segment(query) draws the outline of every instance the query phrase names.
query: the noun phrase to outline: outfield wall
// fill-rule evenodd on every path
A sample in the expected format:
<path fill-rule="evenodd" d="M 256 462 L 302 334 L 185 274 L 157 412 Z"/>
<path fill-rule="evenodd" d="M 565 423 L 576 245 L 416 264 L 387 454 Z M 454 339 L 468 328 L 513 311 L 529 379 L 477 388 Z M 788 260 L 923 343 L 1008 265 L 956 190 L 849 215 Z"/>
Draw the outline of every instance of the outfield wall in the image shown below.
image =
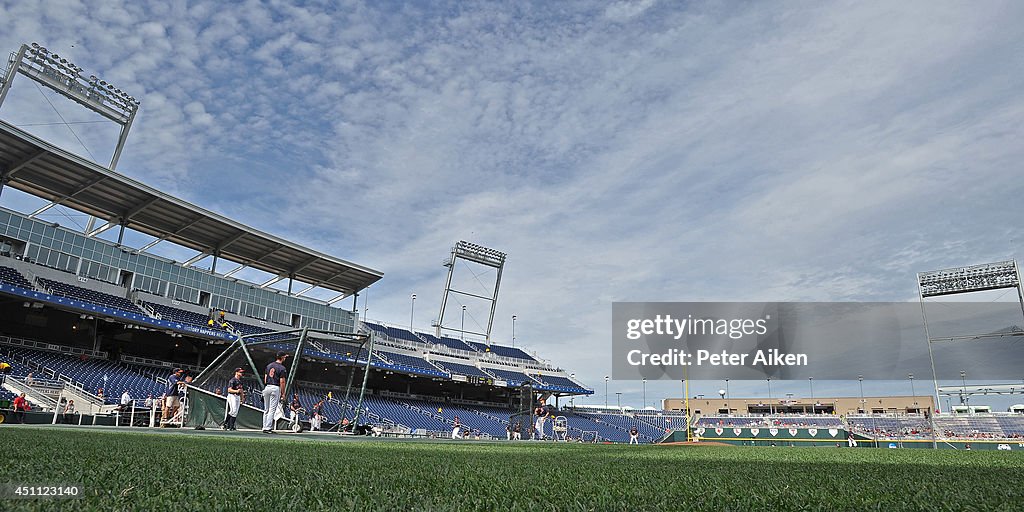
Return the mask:
<path fill-rule="evenodd" d="M 843 428 L 814 428 L 802 427 L 796 428 L 728 427 L 690 429 L 689 442 L 710 442 L 742 446 L 790 446 L 835 447 L 838 442 L 840 447 L 847 447 L 848 431 Z M 939 439 L 934 442 L 934 448 L 964 450 L 969 445 L 972 450 L 999 450 L 999 449 L 1024 453 L 1024 440 L 945 440 Z M 875 440 L 855 432 L 854 437 L 858 444 L 857 448 L 876 448 L 933 449 L 933 439 L 883 439 Z M 675 430 L 662 443 L 684 442 L 688 440 L 685 430 Z"/>

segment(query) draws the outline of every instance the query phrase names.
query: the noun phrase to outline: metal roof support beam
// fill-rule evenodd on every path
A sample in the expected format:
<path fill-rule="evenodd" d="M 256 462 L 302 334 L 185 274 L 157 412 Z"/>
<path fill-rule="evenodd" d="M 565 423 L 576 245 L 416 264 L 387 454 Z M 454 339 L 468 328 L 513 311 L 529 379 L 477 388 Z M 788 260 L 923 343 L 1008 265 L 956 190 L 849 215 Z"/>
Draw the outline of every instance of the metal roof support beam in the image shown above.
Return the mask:
<path fill-rule="evenodd" d="M 165 238 L 158 238 L 148 243 L 142 247 L 138 249 L 138 252 L 144 252 L 160 243 L 161 242 L 165 240 Z"/>
<path fill-rule="evenodd" d="M 276 283 L 284 279 L 285 277 L 286 276 L 279 275 L 274 277 L 262 284 L 258 286 L 259 288 L 263 289 Z"/>
<path fill-rule="evenodd" d="M 210 252 L 202 252 L 191 258 L 182 264 L 183 267 L 188 267 L 210 255 Z"/>
<path fill-rule="evenodd" d="M 125 214 L 123 217 L 126 221 L 131 219 L 136 215 L 140 213 L 150 206 L 159 201 L 159 197 L 154 197 L 136 206 L 127 212 Z"/>
<path fill-rule="evenodd" d="M 327 305 L 331 305 L 343 299 L 347 296 L 344 292 L 332 298 L 327 301 L 326 302 Z"/>
<path fill-rule="evenodd" d="M 112 220 L 107 222 L 98 228 L 86 234 L 87 237 L 94 237 L 117 225 L 116 221 Z"/>
<path fill-rule="evenodd" d="M 15 163 L 12 165 L 2 173 L 2 177 L 6 180 L 47 153 L 47 150 L 41 150 L 32 154 L 20 161 Z"/>
<path fill-rule="evenodd" d="M 293 296 L 298 297 L 299 297 L 316 287 L 317 285 L 314 284 L 310 284 L 305 288 L 299 291 Z"/>
<path fill-rule="evenodd" d="M 242 231 L 237 234 L 230 237 L 219 243 L 217 247 L 219 250 L 223 250 L 247 234 L 245 231 Z"/>
<path fill-rule="evenodd" d="M 102 176 L 93 179 L 83 184 L 73 192 L 52 201 L 48 204 L 36 210 L 36 211 L 29 215 L 29 218 L 34 218 L 44 212 L 70 198 L 72 198 L 86 191 L 97 184 L 105 180 L 106 176 Z"/>
<path fill-rule="evenodd" d="M 291 270 L 292 274 L 300 272 L 309 266 L 321 259 L 317 256 L 315 256 L 301 263 L 296 267 Z"/>
<path fill-rule="evenodd" d="M 248 264 L 243 263 L 234 269 L 231 270 L 221 276 L 226 278 L 231 276 L 236 273 L 248 267 Z"/>
<path fill-rule="evenodd" d="M 276 248 L 264 254 L 254 261 L 256 262 L 261 262 L 265 259 L 286 248 L 287 247 L 283 245 L 281 245 Z"/>

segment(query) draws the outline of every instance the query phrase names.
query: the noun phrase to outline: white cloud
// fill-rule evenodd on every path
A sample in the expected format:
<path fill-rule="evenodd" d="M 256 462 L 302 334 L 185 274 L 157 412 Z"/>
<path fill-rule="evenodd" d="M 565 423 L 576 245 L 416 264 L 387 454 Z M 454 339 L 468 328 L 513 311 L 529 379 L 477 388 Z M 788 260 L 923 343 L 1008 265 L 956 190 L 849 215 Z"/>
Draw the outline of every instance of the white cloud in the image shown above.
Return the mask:
<path fill-rule="evenodd" d="M 510 314 L 519 315 L 516 337 L 599 388 L 607 367 L 611 300 L 903 300 L 913 295 L 913 271 L 1020 255 L 1020 133 L 1024 119 L 1024 67 L 1018 57 L 1021 6 L 1014 2 L 967 5 L 821 4 L 808 9 L 772 4 L 735 8 L 643 1 L 585 5 L 461 5 L 455 10 L 354 3 L 336 10 L 251 3 L 228 12 L 215 2 L 51 8 L 45 17 L 24 2 L 0 3 L 0 18 L 21 20 L 0 37 L 0 49 L 39 39 L 54 48 L 74 48 L 75 61 L 140 98 L 144 104 L 119 170 L 264 229 L 387 272 L 371 293 L 371 317 L 406 318 L 408 292 L 427 299 L 442 291 L 440 261 L 453 241 L 465 238 L 510 252 L 496 328 L 502 340 L 510 337 Z M 22 103 L 0 109 L 3 118 L 26 122 L 39 111 Z"/>

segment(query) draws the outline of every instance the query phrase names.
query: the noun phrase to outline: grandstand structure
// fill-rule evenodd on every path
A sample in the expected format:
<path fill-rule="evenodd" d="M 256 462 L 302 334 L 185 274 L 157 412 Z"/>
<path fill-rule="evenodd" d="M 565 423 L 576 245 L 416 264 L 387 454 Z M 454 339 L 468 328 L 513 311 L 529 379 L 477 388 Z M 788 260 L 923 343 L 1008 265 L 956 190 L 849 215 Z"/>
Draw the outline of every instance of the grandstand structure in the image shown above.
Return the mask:
<path fill-rule="evenodd" d="M 197 371 L 240 337 L 303 328 L 373 335 L 377 348 L 370 361 L 368 410 L 371 418 L 408 431 L 441 432 L 461 412 L 460 419 L 479 416 L 478 431 L 501 436 L 520 386 L 527 382 L 549 398 L 593 393 L 564 370 L 553 366 L 519 348 L 410 330 L 384 322 L 363 320 L 352 310 L 337 307 L 340 298 L 351 297 L 383 276 L 380 272 L 266 234 L 156 190 L 55 147 L 0 120 L 0 163 L 5 185 L 106 220 L 120 230 L 133 229 L 217 258 L 338 293 L 337 298 L 325 301 L 232 277 L 236 270 L 225 273 L 192 267 L 194 261 L 178 262 L 95 236 L 102 228 L 87 233 L 44 221 L 34 215 L 0 208 L 0 292 L 6 299 L 0 308 L 5 321 L 0 353 L 15 363 L 17 371 L 8 386 L 17 386 L 18 377 L 34 371 L 40 381 L 62 382 L 78 390 L 76 403 L 103 403 L 95 394 L 104 386 L 108 401 L 128 389 L 134 397 L 158 396 L 170 367 L 190 367 Z M 351 375 L 361 372 L 366 358 L 332 339 L 313 339 L 302 355 L 309 361 L 297 377 L 303 384 L 296 389 L 310 401 L 327 389 L 337 396 Z M 329 418 L 338 421 L 353 405 L 334 401 L 328 405 Z M 35 401 L 42 407 L 56 406 L 39 395 Z M 620 429 L 610 428 L 605 438 L 616 438 Z M 248 394 L 258 407 L 258 393 Z"/>
<path fill-rule="evenodd" d="M 0 202 L 5 190 L 15 189 L 49 202 L 45 207 L 26 213 L 0 206 L 0 359 L 13 365 L 0 391 L 0 408 L 9 407 L 14 394 L 25 392 L 35 409 L 52 415 L 54 422 L 67 400 L 74 399 L 79 417 L 101 418 L 119 408 L 120 396 L 127 392 L 136 408 L 160 399 L 172 368 L 183 368 L 195 376 L 244 336 L 274 340 L 281 331 L 335 332 L 374 339 L 372 354 L 340 336 L 313 334 L 303 348 L 293 388 L 307 409 L 324 397 L 327 421 L 334 424 L 355 416 L 355 397 L 350 393 L 354 378 L 366 379 L 365 416 L 387 431 L 440 437 L 449 434 L 456 415 L 474 436 L 504 438 L 524 384 L 553 404 L 552 415 L 568 417 L 568 438 L 624 442 L 634 421 L 611 419 L 603 412 L 556 410 L 561 398 L 594 393 L 571 374 L 523 350 L 481 336 L 448 337 L 439 331 L 424 332 L 358 317 L 358 293 L 384 276 L 381 272 L 268 234 L 163 192 L 72 153 L 0 119 Z M 89 226 L 79 230 L 43 220 L 38 215 L 58 205 L 90 216 Z M 161 242 L 196 251 L 196 256 L 180 263 L 149 251 Z M 270 360 L 273 349 L 297 349 L 285 336 L 252 353 L 253 366 L 260 368 Z M 261 284 L 233 276 L 247 267 L 275 276 Z M 154 241 L 137 248 L 124 244 L 126 229 L 150 236 Z M 230 374 L 203 379 L 206 392 L 220 393 Z M 262 408 L 258 382 L 252 381 L 245 403 L 256 409 Z M 76 87 L 77 100 L 102 104 L 111 100 Z M 81 73 L 71 63 L 44 73 L 48 87 L 56 73 Z M 43 48 L 32 46 L 32 67 L 50 57 Z M 657 440 L 660 429 L 642 425 L 644 442 Z M 306 295 L 316 288 L 333 293 L 326 301 Z M 208 269 L 195 267 L 196 262 L 213 258 Z M 341 307 L 341 300 L 352 297 L 352 308 Z M 141 102 L 131 99 L 132 115 Z M 530 425 L 521 425 L 525 439 Z M 3 85 L 9 89 L 12 71 Z"/>

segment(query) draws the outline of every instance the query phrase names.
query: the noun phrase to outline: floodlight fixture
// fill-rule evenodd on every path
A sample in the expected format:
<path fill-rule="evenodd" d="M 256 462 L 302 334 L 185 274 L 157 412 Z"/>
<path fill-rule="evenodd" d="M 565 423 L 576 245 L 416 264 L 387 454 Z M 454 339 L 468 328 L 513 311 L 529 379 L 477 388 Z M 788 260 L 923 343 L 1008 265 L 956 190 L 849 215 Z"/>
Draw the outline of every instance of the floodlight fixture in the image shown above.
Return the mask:
<path fill-rule="evenodd" d="M 1017 266 L 1015 261 L 1006 261 L 918 273 L 918 279 L 922 297 L 930 297 L 973 292 L 1018 287 L 1020 280 Z"/>
<path fill-rule="evenodd" d="M 87 78 L 82 76 L 83 69 L 67 59 L 49 51 L 38 43 L 24 44 L 8 60 L 8 66 L 0 78 L 0 106 L 1 108 L 15 76 L 20 73 L 114 122 L 121 126 L 120 135 L 108 168 L 115 168 L 140 103 L 119 89 L 92 74 Z"/>

